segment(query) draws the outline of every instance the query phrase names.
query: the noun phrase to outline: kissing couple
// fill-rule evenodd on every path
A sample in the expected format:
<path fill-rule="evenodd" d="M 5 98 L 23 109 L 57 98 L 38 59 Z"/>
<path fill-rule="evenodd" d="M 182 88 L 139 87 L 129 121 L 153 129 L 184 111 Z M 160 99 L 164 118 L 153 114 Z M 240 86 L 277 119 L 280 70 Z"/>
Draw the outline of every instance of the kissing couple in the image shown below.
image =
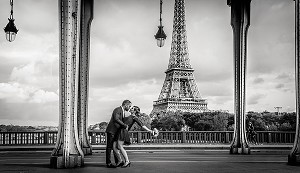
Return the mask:
<path fill-rule="evenodd" d="M 155 131 L 151 130 L 144 125 L 143 124 L 139 119 L 140 115 L 141 115 L 139 106 L 132 106 L 132 105 L 131 101 L 127 100 L 122 101 L 122 105 L 114 109 L 110 120 L 105 132 L 107 137 L 106 140 L 106 164 L 107 168 L 112 168 L 121 167 L 123 168 L 130 167 L 131 163 L 129 160 L 127 153 L 123 146 L 124 145 L 129 145 L 131 144 L 128 130 L 129 131 L 133 124 L 136 123 L 140 126 L 147 131 L 152 133 L 153 134 L 158 133 Z M 111 159 L 111 153 L 112 149 L 113 151 L 115 161 L 116 165 L 112 164 Z M 127 117 L 125 117 L 125 111 L 129 111 L 131 114 Z M 122 161 L 121 155 L 121 153 L 123 157 L 125 161 L 126 162 Z"/>

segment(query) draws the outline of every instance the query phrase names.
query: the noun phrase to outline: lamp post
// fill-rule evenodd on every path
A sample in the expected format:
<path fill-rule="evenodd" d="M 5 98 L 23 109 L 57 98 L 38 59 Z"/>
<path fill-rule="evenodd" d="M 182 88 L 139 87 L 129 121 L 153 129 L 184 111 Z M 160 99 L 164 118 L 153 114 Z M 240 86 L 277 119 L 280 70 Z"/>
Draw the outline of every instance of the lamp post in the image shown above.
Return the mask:
<path fill-rule="evenodd" d="M 14 41 L 17 33 L 18 31 L 18 30 L 15 25 L 14 23 L 13 12 L 13 0 L 10 0 L 11 9 L 10 13 L 10 17 L 8 18 L 9 22 L 4 29 L 4 30 L 6 34 L 6 40 L 10 42 Z"/>
<path fill-rule="evenodd" d="M 163 47 L 164 45 L 165 40 L 167 36 L 166 35 L 163 30 L 162 21 L 161 14 L 162 16 L 162 5 L 163 1 L 161 0 L 160 1 L 160 26 L 157 27 L 159 28 L 157 34 L 156 32 L 155 38 L 157 41 L 157 46 L 159 47 Z"/>

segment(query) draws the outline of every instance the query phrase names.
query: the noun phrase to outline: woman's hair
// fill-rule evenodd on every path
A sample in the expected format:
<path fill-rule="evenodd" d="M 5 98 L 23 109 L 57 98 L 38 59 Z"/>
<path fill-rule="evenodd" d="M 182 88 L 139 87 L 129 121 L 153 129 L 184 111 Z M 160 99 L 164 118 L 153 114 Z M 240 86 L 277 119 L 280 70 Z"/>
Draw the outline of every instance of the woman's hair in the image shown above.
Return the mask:
<path fill-rule="evenodd" d="M 137 116 L 141 115 L 140 114 L 140 108 L 138 106 L 134 106 L 130 109 L 133 109 L 136 113 Z"/>

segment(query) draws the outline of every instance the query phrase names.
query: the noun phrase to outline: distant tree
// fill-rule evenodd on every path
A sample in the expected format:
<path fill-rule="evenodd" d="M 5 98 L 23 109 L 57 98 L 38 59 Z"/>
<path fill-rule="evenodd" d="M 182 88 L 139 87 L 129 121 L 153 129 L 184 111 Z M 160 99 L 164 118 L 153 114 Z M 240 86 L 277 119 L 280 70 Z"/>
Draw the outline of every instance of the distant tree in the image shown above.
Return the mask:
<path fill-rule="evenodd" d="M 218 131 L 225 131 L 227 130 L 228 120 L 229 115 L 226 113 L 220 113 L 216 115 L 213 118 L 213 130 Z"/>
<path fill-rule="evenodd" d="M 199 121 L 201 118 L 201 114 L 199 113 L 187 113 L 189 112 L 183 114 L 183 118 L 185 121 L 186 125 L 190 127 L 192 131 L 198 129 L 198 124 L 196 126 L 197 121 L 198 123 Z"/>
<path fill-rule="evenodd" d="M 89 130 L 96 130 L 105 131 L 107 127 L 108 123 L 106 122 L 100 122 L 102 123 L 97 123 L 93 125 L 90 125 L 88 129 Z"/>
<path fill-rule="evenodd" d="M 213 130 L 213 123 L 212 121 L 208 121 L 204 120 L 208 118 L 207 117 L 204 117 L 204 119 L 200 119 L 199 121 L 195 123 L 195 130 L 198 131 L 209 131 Z"/>
<path fill-rule="evenodd" d="M 12 125 L 7 125 L 6 127 L 6 131 L 9 132 L 14 132 L 25 131 L 23 132 L 30 131 L 34 131 L 32 129 L 28 130 L 26 126 Z"/>
<path fill-rule="evenodd" d="M 214 112 L 192 113 L 184 113 L 183 116 L 186 123 L 191 129 L 191 130 L 200 131 L 212 131 L 210 130 L 219 131 L 223 131 L 228 130 L 228 127 L 231 127 L 233 123 L 234 119 L 232 115 L 228 113 L 217 111 Z M 232 118 L 232 122 L 231 120 L 230 118 Z"/>
<path fill-rule="evenodd" d="M 234 130 L 234 123 L 235 125 L 234 118 L 234 114 L 228 114 L 228 121 L 227 126 L 227 130 L 232 131 Z"/>
<path fill-rule="evenodd" d="M 267 129 L 265 130 L 272 131 L 277 131 L 278 129 L 278 124 L 277 126 L 278 122 L 277 124 L 272 123 L 274 124 L 267 125 Z"/>
<path fill-rule="evenodd" d="M 278 129 L 280 131 L 291 131 L 292 129 L 292 127 L 290 123 L 288 122 L 287 122 L 280 124 L 280 125 Z"/>
<path fill-rule="evenodd" d="M 7 130 L 6 125 L 2 125 L 4 124 L 0 125 L 0 132 L 7 132 Z"/>
<path fill-rule="evenodd" d="M 283 115 L 277 115 L 274 113 L 268 112 L 266 111 L 261 113 L 255 112 L 248 112 L 247 115 L 247 121 L 246 119 L 247 124 L 248 124 L 250 120 L 253 124 L 255 128 L 255 130 L 260 131 L 267 131 L 265 130 L 272 131 L 277 131 L 275 130 L 284 131 L 295 131 L 296 129 L 296 116 L 295 112 L 291 113 L 283 113 Z"/>
<path fill-rule="evenodd" d="M 106 122 L 103 122 L 99 123 L 99 129 L 103 131 L 105 131 L 108 125 L 108 123 Z"/>
<path fill-rule="evenodd" d="M 287 124 L 284 123 L 289 123 L 288 124 L 290 125 L 290 127 L 289 131 L 295 131 L 296 129 L 296 113 L 294 112 L 292 113 L 282 113 L 284 114 L 280 117 L 279 122 L 279 123 L 281 127 L 278 129 L 285 129 L 282 127 L 285 127 L 286 129 L 287 125 Z M 282 125 L 284 124 L 285 124 L 286 125 Z"/>
<path fill-rule="evenodd" d="M 159 130 L 162 130 L 163 125 L 161 121 L 159 119 L 161 118 L 155 117 L 152 121 L 151 123 L 151 127 L 156 128 Z"/>
<path fill-rule="evenodd" d="M 185 125 L 185 121 L 182 116 L 182 112 L 178 111 L 176 112 L 169 112 L 165 113 L 165 115 L 155 117 L 152 121 L 151 125 L 153 128 L 157 128 L 158 130 L 167 131 L 180 131 Z"/>
<path fill-rule="evenodd" d="M 33 131 L 37 130 L 35 127 L 29 126 L 26 128 L 26 131 Z"/>
<path fill-rule="evenodd" d="M 270 112 L 267 113 L 263 112 L 262 114 L 262 118 L 266 125 L 277 124 L 275 123 L 279 122 L 280 117 L 274 113 L 270 113 Z"/>
<path fill-rule="evenodd" d="M 247 128 L 250 121 L 251 121 L 254 127 L 255 131 L 265 131 L 267 128 L 266 123 L 264 122 L 262 114 L 257 112 L 248 112 L 246 115 L 246 126 Z"/>

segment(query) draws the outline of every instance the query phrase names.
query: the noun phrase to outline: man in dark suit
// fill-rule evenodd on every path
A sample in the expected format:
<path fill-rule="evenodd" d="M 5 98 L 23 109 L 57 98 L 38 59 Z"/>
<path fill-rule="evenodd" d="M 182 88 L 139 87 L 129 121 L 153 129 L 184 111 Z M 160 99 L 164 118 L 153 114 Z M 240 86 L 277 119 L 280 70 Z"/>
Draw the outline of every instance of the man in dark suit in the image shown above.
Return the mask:
<path fill-rule="evenodd" d="M 106 147 L 106 164 L 108 168 L 115 168 L 121 165 L 113 165 L 111 162 L 111 153 L 113 146 L 113 142 L 117 139 L 114 139 L 118 136 L 116 136 L 119 129 L 123 128 L 125 129 L 129 127 L 127 125 L 123 123 L 123 120 L 125 113 L 124 111 L 128 111 L 129 110 L 131 106 L 131 102 L 128 100 L 124 100 L 121 106 L 114 109 L 112 116 L 106 129 L 107 136 Z M 121 158 L 119 153 L 114 152 L 114 156 L 116 164 L 121 162 Z"/>

